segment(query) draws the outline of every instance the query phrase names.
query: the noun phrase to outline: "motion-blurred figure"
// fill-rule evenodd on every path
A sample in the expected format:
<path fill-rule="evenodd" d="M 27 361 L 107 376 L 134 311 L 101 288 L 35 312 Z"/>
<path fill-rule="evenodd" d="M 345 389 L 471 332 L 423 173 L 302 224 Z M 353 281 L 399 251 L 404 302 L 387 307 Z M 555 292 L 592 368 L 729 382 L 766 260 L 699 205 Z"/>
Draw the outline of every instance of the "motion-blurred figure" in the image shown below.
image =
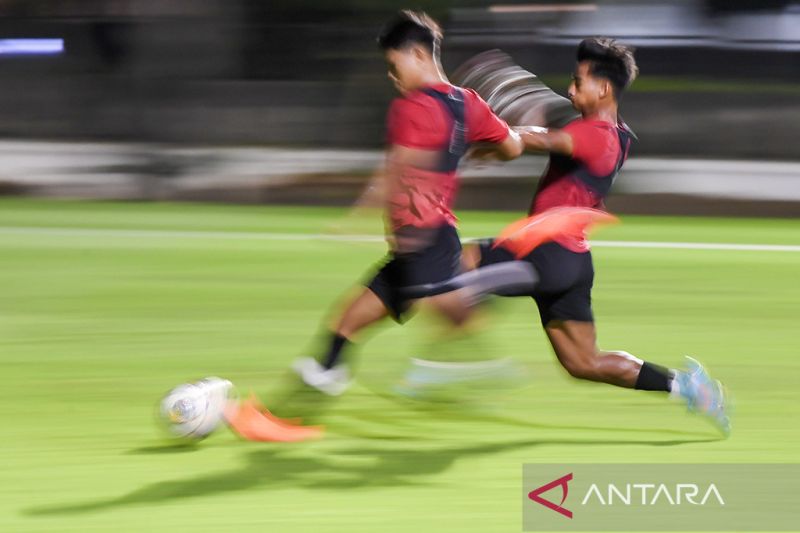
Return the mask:
<path fill-rule="evenodd" d="M 464 257 L 469 267 L 477 269 L 411 295 L 440 294 L 445 290 L 461 291 L 482 278 L 479 272 L 522 259 L 532 265 L 537 280 L 526 287 L 503 292 L 507 296 L 530 296 L 536 301 L 543 327 L 559 361 L 573 377 L 634 389 L 663 392 L 684 400 L 690 409 L 708 416 L 725 435 L 730 432 L 726 393 L 720 382 L 711 378 L 699 362 L 687 357 L 687 370 L 671 370 L 637 358 L 625 351 L 602 351 L 597 346 L 591 300 L 594 272 L 590 248 L 583 231 L 560 231 L 547 236 L 546 243 L 521 251 L 518 242 L 510 251 L 508 243 L 492 239 L 465 246 Z M 550 154 L 549 166 L 534 196 L 527 221 L 516 226 L 517 233 L 529 231 L 528 240 L 542 241 L 542 227 L 571 226 L 570 220 L 588 210 L 601 211 L 614 179 L 626 160 L 633 135 L 618 115 L 619 97 L 639 73 L 632 50 L 610 39 L 585 39 L 578 47 L 576 68 L 569 89 L 569 100 L 582 117 L 560 129 L 520 128 L 526 149 Z"/>
<path fill-rule="evenodd" d="M 433 285 L 461 273 L 461 243 L 455 226 L 456 218 L 452 211 L 458 185 L 457 165 L 471 144 L 482 143 L 499 159 L 508 160 L 519 156 L 523 149 L 519 135 L 497 116 L 475 91 L 459 88 L 449 83 L 440 65 L 439 52 L 442 35 L 437 23 L 422 13 L 403 11 L 385 27 L 377 40 L 388 65 L 388 76 L 401 96 L 393 101 L 387 117 L 388 145 L 384 175 L 374 181 L 366 193 L 367 198 L 384 204 L 390 250 L 383 264 L 337 318 L 328 336 L 327 349 L 318 359 L 302 358 L 293 366 L 305 383 L 326 393 L 336 395 L 344 391 L 351 379 L 343 356 L 360 331 L 389 317 L 400 323 L 406 318 L 414 299 L 407 297 L 404 288 Z M 464 292 L 433 296 L 425 302 L 455 326 L 461 326 L 471 314 L 472 306 L 464 300 Z M 501 267 L 505 275 L 492 277 L 500 285 L 531 282 L 530 266 L 520 262 Z"/>

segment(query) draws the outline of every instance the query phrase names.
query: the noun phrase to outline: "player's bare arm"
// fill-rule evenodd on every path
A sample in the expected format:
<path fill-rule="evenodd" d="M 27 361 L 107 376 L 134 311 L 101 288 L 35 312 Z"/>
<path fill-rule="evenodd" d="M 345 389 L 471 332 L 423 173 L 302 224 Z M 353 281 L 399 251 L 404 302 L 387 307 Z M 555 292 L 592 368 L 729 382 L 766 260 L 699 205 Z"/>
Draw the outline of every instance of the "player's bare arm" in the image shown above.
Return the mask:
<path fill-rule="evenodd" d="M 509 129 L 509 135 L 500 143 L 495 144 L 487 143 L 482 143 L 471 148 L 468 154 L 468 158 L 472 160 L 490 160 L 509 161 L 520 157 L 524 151 L 524 145 L 520 134 L 512 129 Z"/>
<path fill-rule="evenodd" d="M 504 141 L 495 146 L 495 154 L 498 159 L 504 161 L 509 161 L 518 158 L 524 152 L 524 145 L 520 135 L 512 129 L 509 129 L 509 135 L 504 140 Z"/>
<path fill-rule="evenodd" d="M 533 131 L 524 130 L 519 133 L 526 150 L 541 152 L 554 153 L 569 156 L 573 154 L 573 139 L 568 133 L 561 130 Z"/>

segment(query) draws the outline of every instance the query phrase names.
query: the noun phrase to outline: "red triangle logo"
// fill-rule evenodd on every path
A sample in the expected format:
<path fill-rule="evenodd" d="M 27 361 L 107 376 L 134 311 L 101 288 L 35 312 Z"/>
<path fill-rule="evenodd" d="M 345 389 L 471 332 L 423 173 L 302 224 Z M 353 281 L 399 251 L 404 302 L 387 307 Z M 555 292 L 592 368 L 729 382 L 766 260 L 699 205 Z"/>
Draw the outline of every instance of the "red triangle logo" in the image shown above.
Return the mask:
<path fill-rule="evenodd" d="M 546 484 L 530 492 L 528 496 L 531 500 L 563 515 L 572 520 L 573 513 L 562 506 L 567 497 L 568 493 L 568 482 L 573 479 L 573 474 L 570 473 L 564 476 Z M 562 487 L 562 497 L 560 503 L 556 504 L 549 500 L 540 497 L 540 495 L 558 486 Z"/>

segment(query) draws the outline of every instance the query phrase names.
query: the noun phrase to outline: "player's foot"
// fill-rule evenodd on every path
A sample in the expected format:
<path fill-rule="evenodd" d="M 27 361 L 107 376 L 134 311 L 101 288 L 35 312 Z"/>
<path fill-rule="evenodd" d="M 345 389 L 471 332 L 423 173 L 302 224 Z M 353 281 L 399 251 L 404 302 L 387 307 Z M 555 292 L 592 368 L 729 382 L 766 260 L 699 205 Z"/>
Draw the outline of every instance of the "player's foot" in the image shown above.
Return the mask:
<path fill-rule="evenodd" d="M 726 437 L 730 435 L 731 430 L 730 413 L 730 397 L 721 382 L 710 377 L 707 371 L 699 361 L 687 356 L 687 370 L 676 374 L 675 379 L 690 412 L 696 412 L 708 417 Z"/>
<path fill-rule="evenodd" d="M 338 365 L 328 370 L 313 358 L 310 357 L 298 358 L 293 364 L 292 367 L 305 384 L 320 391 L 325 394 L 332 396 L 337 396 L 342 394 L 351 384 L 351 380 L 350 373 L 344 365 Z"/>

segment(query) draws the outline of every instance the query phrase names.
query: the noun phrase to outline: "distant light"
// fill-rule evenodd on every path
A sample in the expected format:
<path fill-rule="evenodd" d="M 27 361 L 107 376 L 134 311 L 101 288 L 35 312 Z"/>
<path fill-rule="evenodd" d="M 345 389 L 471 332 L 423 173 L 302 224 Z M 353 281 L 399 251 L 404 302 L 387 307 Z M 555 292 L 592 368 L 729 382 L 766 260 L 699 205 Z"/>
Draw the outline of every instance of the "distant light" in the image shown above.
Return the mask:
<path fill-rule="evenodd" d="M 19 38 L 17 39 L 0 39 L 0 55 L 53 55 L 62 53 L 64 50 L 64 39 L 42 38 Z"/>
<path fill-rule="evenodd" d="M 597 4 L 529 4 L 527 5 L 493 5 L 488 8 L 490 12 L 499 13 L 532 13 L 536 12 L 540 13 L 547 12 L 568 12 L 593 11 L 597 10 Z"/>

